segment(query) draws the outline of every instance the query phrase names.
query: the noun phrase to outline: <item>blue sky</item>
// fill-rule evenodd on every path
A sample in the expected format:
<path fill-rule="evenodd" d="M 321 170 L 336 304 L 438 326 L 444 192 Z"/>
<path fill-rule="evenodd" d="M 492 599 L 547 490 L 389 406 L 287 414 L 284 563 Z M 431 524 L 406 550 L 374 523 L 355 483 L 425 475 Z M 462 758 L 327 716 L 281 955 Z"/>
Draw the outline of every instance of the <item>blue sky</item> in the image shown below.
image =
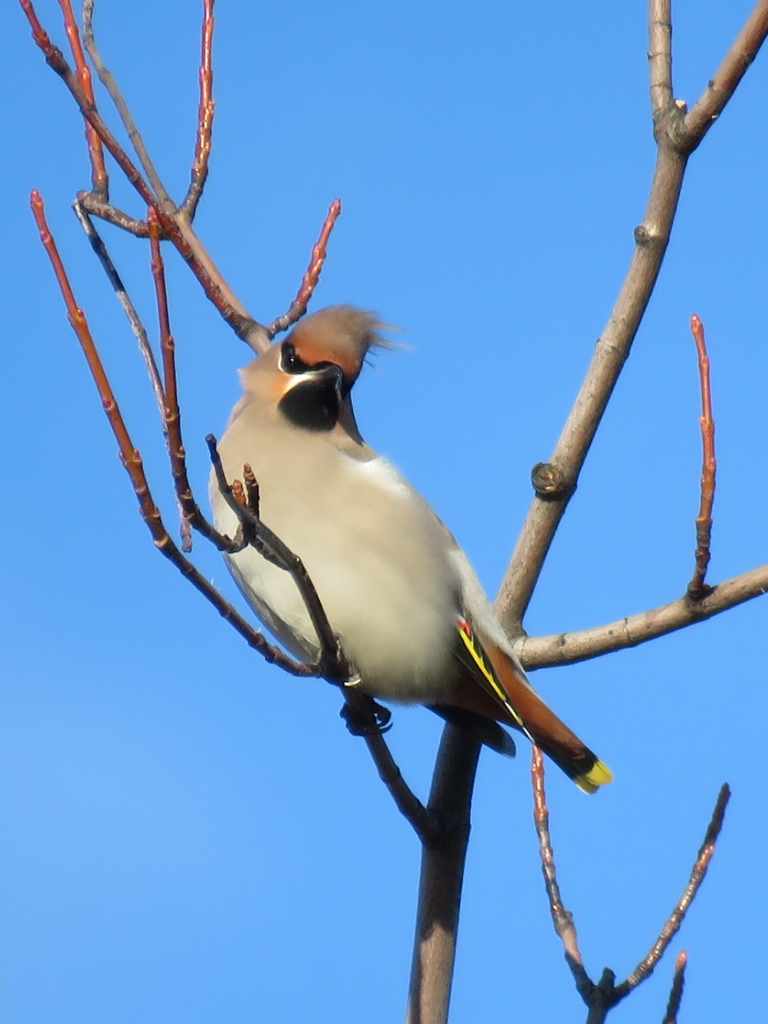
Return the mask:
<path fill-rule="evenodd" d="M 377 779 L 364 747 L 342 728 L 338 695 L 324 683 L 292 680 L 265 666 L 151 547 L 36 236 L 26 202 L 31 187 L 43 191 L 51 222 L 156 488 L 174 522 L 155 410 L 130 333 L 68 207 L 88 179 L 80 123 L 62 87 L 34 48 L 19 9 L 3 5 L 6 158 L 3 162 L 5 368 L 0 409 L 5 454 L 0 727 L 0 1012 L 6 1024 L 275 1022 L 398 1020 L 405 1004 L 418 865 L 418 846 Z M 353 301 L 404 327 L 408 351 L 381 354 L 358 386 L 357 413 L 366 440 L 393 460 L 450 525 L 493 595 L 530 502 L 529 468 L 549 456 L 622 280 L 645 203 L 654 157 L 647 88 L 645 4 L 598 1 L 589 5 L 418 2 L 254 4 L 220 0 L 215 54 L 217 113 L 211 180 L 196 225 L 239 297 L 263 321 L 283 311 L 294 294 L 328 204 L 338 195 L 345 204 L 314 306 Z M 700 464 L 698 377 L 688 320 L 693 311 L 704 319 L 711 353 L 719 465 L 711 580 L 725 579 L 766 561 L 766 274 L 768 62 L 763 54 L 691 162 L 671 247 L 654 297 L 526 619 L 531 634 L 587 628 L 679 597 L 691 575 Z M 589 800 L 553 771 L 549 777 L 553 835 L 566 905 L 575 913 L 588 970 L 626 975 L 646 952 L 684 886 L 721 782 L 735 792 L 712 870 L 672 952 L 686 947 L 691 959 L 681 1021 L 757 1020 L 768 894 L 760 853 L 765 847 L 766 602 L 758 600 L 710 622 L 626 653 L 535 675 L 542 693 L 614 769 L 616 784 Z M 584 1019 L 547 912 L 532 827 L 527 748 L 512 763 L 485 752 L 480 764 L 453 1004 L 453 1022 Z M 95 17 L 105 59 L 118 76 L 170 190 L 184 191 L 193 147 L 199 26 L 197 4 L 101 1 Z M 247 354 L 169 252 L 169 275 L 190 465 L 201 498 L 208 479 L 203 435 L 222 431 Z M 750 2 L 675 4 L 675 95 L 694 102 L 750 10 Z M 440 725 L 424 710 L 396 710 L 390 746 L 416 791 L 425 796 Z M 662 1019 L 674 956 L 610 1019 L 627 1024 Z M 152 301 L 142 246 L 106 231 L 112 253 L 149 321 Z M 198 541 L 199 565 L 235 598 L 220 558 Z M 59 42 L 63 42 L 57 5 L 48 0 L 38 10 Z M 114 176 L 116 200 L 140 214 L 140 207 Z"/>

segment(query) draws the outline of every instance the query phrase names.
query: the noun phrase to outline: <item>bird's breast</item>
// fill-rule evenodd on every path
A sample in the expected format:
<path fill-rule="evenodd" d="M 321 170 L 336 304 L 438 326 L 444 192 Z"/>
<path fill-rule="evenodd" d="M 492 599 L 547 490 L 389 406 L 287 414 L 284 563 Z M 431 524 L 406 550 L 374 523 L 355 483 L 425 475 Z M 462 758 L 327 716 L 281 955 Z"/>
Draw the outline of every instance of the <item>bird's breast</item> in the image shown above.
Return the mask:
<path fill-rule="evenodd" d="M 450 686 L 452 666 L 451 645 L 458 604 L 459 581 L 448 554 L 449 536 L 432 511 L 387 461 L 377 456 L 365 460 L 354 457 L 328 443 L 311 438 L 300 446 L 246 443 L 231 432 L 234 422 L 219 446 L 228 479 L 242 476 L 242 462 L 250 462 L 260 484 L 262 520 L 301 558 L 314 583 L 334 631 L 340 635 L 346 653 L 363 679 L 363 687 L 374 695 L 399 701 L 430 701 Z M 318 643 L 293 579 L 249 548 L 227 559 L 236 581 L 258 615 L 284 645 L 301 657 L 315 656 Z M 233 534 L 237 520 L 215 490 L 211 492 L 218 529 Z"/>

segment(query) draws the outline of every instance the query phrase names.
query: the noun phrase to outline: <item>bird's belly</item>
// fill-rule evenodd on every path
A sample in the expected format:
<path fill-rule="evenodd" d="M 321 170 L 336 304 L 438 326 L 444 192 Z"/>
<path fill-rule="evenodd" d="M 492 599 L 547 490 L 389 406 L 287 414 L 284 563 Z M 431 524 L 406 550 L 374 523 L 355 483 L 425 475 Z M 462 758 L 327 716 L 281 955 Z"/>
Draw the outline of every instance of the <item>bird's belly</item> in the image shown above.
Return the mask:
<path fill-rule="evenodd" d="M 456 615 L 456 579 L 445 553 L 442 528 L 428 508 L 385 461 L 377 458 L 374 465 L 346 460 L 351 465 L 342 467 L 352 479 L 325 481 L 322 487 L 313 486 L 314 480 L 285 476 L 270 490 L 269 481 L 261 480 L 262 518 L 304 562 L 334 631 L 341 637 L 343 649 L 361 678 L 363 689 L 375 696 L 402 702 L 427 702 L 438 699 L 453 683 L 452 640 Z M 318 645 L 307 611 L 292 578 L 249 548 L 227 559 L 241 591 L 265 624 L 290 651 L 306 660 L 316 657 Z M 232 534 L 236 525 L 233 514 L 213 495 L 218 527 Z"/>

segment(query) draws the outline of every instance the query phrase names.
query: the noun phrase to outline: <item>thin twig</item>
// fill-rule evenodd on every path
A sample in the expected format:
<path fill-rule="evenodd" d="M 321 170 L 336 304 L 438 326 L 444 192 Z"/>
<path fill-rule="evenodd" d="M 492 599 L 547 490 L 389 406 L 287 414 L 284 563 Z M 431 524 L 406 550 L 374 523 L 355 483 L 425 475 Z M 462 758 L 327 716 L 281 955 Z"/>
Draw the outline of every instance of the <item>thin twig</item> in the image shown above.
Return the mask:
<path fill-rule="evenodd" d="M 274 663 L 292 675 L 305 677 L 318 675 L 316 667 L 295 661 L 277 647 L 271 644 L 238 613 L 182 553 L 172 540 L 163 523 L 160 512 L 153 501 L 139 451 L 134 447 L 91 334 L 83 311 L 78 307 L 62 262 L 46 221 L 42 199 L 36 190 L 31 195 L 31 206 L 43 245 L 48 255 L 64 299 L 69 320 L 79 340 L 93 377 L 106 415 L 118 443 L 120 457 L 132 483 L 139 505 L 140 514 L 146 523 L 157 548 L 213 605 L 219 613 L 267 662 Z"/>
<path fill-rule="evenodd" d="M 497 612 L 510 637 L 523 634 L 523 618 L 555 534 L 577 484 L 579 475 L 650 299 L 665 254 L 680 195 L 687 161 L 727 102 L 768 33 L 768 0 L 760 0 L 712 82 L 692 112 L 686 116 L 684 107 L 672 102 L 653 119 L 658 149 L 653 181 L 643 222 L 635 231 L 635 253 L 608 324 L 599 342 L 582 386 L 547 468 L 548 488 L 537 492 L 503 580 L 496 603 Z M 659 74 L 655 68 L 653 104 L 658 102 Z"/>
<path fill-rule="evenodd" d="M 128 319 L 146 364 L 151 383 L 165 432 L 164 401 L 164 391 L 154 354 L 150 345 L 146 330 L 102 239 L 88 214 L 80 202 L 76 201 L 72 207 Z"/>
<path fill-rule="evenodd" d="M 602 1024 L 609 1011 L 626 997 L 652 974 L 681 925 L 706 875 L 723 823 L 725 810 L 731 794 L 727 784 L 721 788 L 712 817 L 685 890 L 650 951 L 623 983 L 615 985 L 615 973 L 606 967 L 597 985 L 592 982 L 583 965 L 572 915 L 564 908 L 557 880 L 548 824 L 548 814 L 545 797 L 543 759 L 540 752 L 534 747 L 532 769 L 535 808 L 534 815 L 546 888 L 554 926 L 563 943 L 567 961 L 573 975 L 578 992 L 589 1009 L 587 1024 Z M 680 978 L 677 1005 L 682 992 L 682 978 Z M 681 962 L 679 957 L 677 972 L 681 973 Z"/>
<path fill-rule="evenodd" d="M 93 103 L 95 102 L 91 73 L 84 56 L 80 35 L 73 11 L 71 0 L 58 0 L 64 16 L 65 30 L 69 41 L 75 63 L 78 80 L 85 96 Z M 100 200 L 108 201 L 109 183 L 101 140 L 87 119 L 85 123 L 85 131 L 92 172 L 91 176 L 93 192 Z"/>
<path fill-rule="evenodd" d="M 84 41 L 86 49 L 92 61 L 100 80 L 109 94 L 118 112 L 135 152 L 156 195 L 165 206 L 168 213 L 173 211 L 174 205 L 155 168 L 142 137 L 136 125 L 130 110 L 114 77 L 105 65 L 95 41 L 92 24 L 94 0 L 83 0 L 83 11 Z M 68 4 L 71 0 L 59 0 Z"/>
<path fill-rule="evenodd" d="M 676 1024 L 683 993 L 685 980 L 685 973 L 687 965 L 687 952 L 681 951 L 678 955 L 675 968 L 674 976 L 667 1007 L 662 1024 Z"/>
<path fill-rule="evenodd" d="M 321 230 L 320 236 L 312 251 L 310 262 L 296 297 L 291 304 L 287 313 L 276 319 L 266 330 L 271 338 L 286 330 L 295 323 L 306 313 L 307 307 L 319 279 L 326 256 L 327 243 L 334 226 L 341 212 L 342 206 L 341 201 L 336 199 L 331 205 Z"/>
<path fill-rule="evenodd" d="M 583 973 L 583 962 L 578 943 L 578 938 L 572 914 L 564 907 L 556 875 L 556 870 L 549 828 L 549 814 L 546 801 L 544 760 L 541 751 L 534 745 L 532 749 L 532 765 L 531 770 L 534 799 L 534 821 L 538 838 L 542 870 L 554 927 L 563 944 L 567 960 L 573 972 L 574 966 L 580 967 Z"/>
<path fill-rule="evenodd" d="M 707 351 L 703 325 L 699 317 L 694 314 L 691 318 L 691 329 L 696 343 L 702 400 L 702 415 L 700 419 L 703 447 L 700 508 L 696 523 L 697 546 L 695 557 L 695 571 L 687 590 L 688 596 L 697 601 L 712 592 L 712 588 L 704 583 L 710 559 L 710 546 L 712 526 L 712 512 L 715 492 L 716 470 L 715 443 L 715 427 L 712 411 L 710 371 L 710 363 Z"/>
<path fill-rule="evenodd" d="M 193 219 L 207 179 L 215 108 L 213 97 L 213 70 L 212 53 L 213 35 L 215 22 L 213 14 L 214 0 L 204 0 L 204 9 L 202 32 L 201 61 L 199 75 L 200 97 L 198 111 L 198 120 L 195 155 L 188 192 L 179 209 L 180 214 L 191 222 Z"/>
<path fill-rule="evenodd" d="M 687 596 L 657 608 L 610 623 L 582 631 L 535 637 L 519 637 L 515 643 L 515 649 L 525 668 L 530 670 L 570 664 L 640 645 L 656 638 L 706 620 L 747 601 L 768 593 L 768 563 L 716 585 L 708 595 L 697 602 Z"/>
<path fill-rule="evenodd" d="M 725 812 L 731 795 L 730 787 L 724 783 L 719 793 L 710 823 L 701 846 L 688 883 L 681 897 L 664 926 L 658 938 L 647 955 L 621 985 L 616 987 L 621 999 L 651 975 L 682 923 L 705 877 L 711 860 L 715 851 L 715 845 L 723 825 Z"/>
<path fill-rule="evenodd" d="M 146 221 L 137 219 L 126 213 L 108 202 L 101 200 L 92 192 L 80 191 L 77 195 L 77 200 L 85 211 L 139 238 L 148 238 L 148 226 Z"/>
<path fill-rule="evenodd" d="M 237 335 L 259 353 L 268 350 L 270 341 L 265 328 L 249 314 L 226 283 L 190 225 L 182 218 L 166 211 L 136 167 L 117 141 L 94 105 L 86 97 L 60 49 L 53 44 L 38 19 L 31 0 L 19 0 L 32 29 L 33 39 L 45 56 L 46 61 L 66 85 L 83 115 L 93 127 L 129 182 L 136 190 L 146 205 L 152 207 L 167 238 L 173 243 L 200 283 L 206 295 Z M 88 206 L 89 212 L 98 213 L 95 208 Z"/>

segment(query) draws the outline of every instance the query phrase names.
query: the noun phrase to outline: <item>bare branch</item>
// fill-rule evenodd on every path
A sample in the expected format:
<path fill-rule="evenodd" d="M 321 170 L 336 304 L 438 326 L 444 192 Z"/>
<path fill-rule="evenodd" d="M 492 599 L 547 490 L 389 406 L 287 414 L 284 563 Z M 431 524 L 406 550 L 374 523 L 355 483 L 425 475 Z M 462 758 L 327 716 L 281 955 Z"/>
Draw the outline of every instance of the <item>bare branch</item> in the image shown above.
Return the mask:
<path fill-rule="evenodd" d="M 681 925 L 703 881 L 715 849 L 715 844 L 723 825 L 725 810 L 731 794 L 727 784 L 721 788 L 712 817 L 685 890 L 650 951 L 624 982 L 616 986 L 614 972 L 607 968 L 603 972 L 599 982 L 594 984 L 584 968 L 572 915 L 564 908 L 556 876 L 554 860 L 549 832 L 549 820 L 545 794 L 543 757 L 534 746 L 532 766 L 532 775 L 534 794 L 534 818 L 539 842 L 543 873 L 554 926 L 563 943 L 567 962 L 574 977 L 577 989 L 589 1010 L 587 1024 L 602 1024 L 609 1011 L 652 974 Z M 678 957 L 675 982 L 669 1004 L 676 1014 L 682 993 L 684 956 Z"/>
<path fill-rule="evenodd" d="M 702 100 L 686 118 L 683 106 L 671 101 L 664 112 L 656 109 L 655 130 L 658 152 L 651 190 L 643 222 L 635 231 L 636 248 L 628 272 L 605 331 L 601 337 L 578 396 L 549 463 L 545 464 L 548 487 L 538 489 L 498 594 L 495 608 L 510 637 L 523 633 L 522 621 L 557 528 L 578 483 L 579 474 L 629 352 L 654 288 L 663 261 L 679 199 L 688 157 L 702 140 L 717 113 L 722 110 L 768 32 L 768 0 L 761 0 Z M 652 65 L 653 103 L 657 105 L 662 74 Z M 658 25 L 651 27 L 652 51 L 654 38 L 662 32 Z M 700 108 L 708 112 L 703 117 Z"/>
<path fill-rule="evenodd" d="M 685 975 L 685 971 L 687 966 L 687 952 L 681 951 L 677 958 L 673 982 L 665 1015 L 661 1024 L 676 1024 L 683 993 L 684 989 Z"/>
<path fill-rule="evenodd" d="M 450 724 L 446 724 L 436 762 L 428 808 L 438 823 L 437 837 L 423 844 L 415 941 L 406 1024 L 445 1024 L 448 1015 L 466 851 L 469 837 L 471 801 L 480 748 L 480 743 Z"/>
<path fill-rule="evenodd" d="M 703 325 L 699 317 L 694 314 L 691 318 L 691 328 L 697 349 L 702 399 L 702 415 L 700 419 L 703 447 L 703 462 L 701 484 L 700 510 L 696 522 L 697 546 L 695 558 L 695 571 L 687 590 L 688 596 L 695 600 L 699 600 L 713 591 L 704 581 L 710 560 L 710 547 L 712 524 L 712 512 L 715 492 L 716 470 L 715 443 L 715 427 L 712 411 L 710 371 L 710 363 L 707 351 Z"/>
<path fill-rule="evenodd" d="M 531 770 L 534 799 L 534 821 L 538 838 L 542 869 L 552 918 L 555 929 L 563 944 L 567 960 L 573 972 L 574 966 L 583 968 L 583 961 L 578 943 L 578 938 L 572 914 L 564 907 L 556 875 L 556 870 L 549 828 L 549 814 L 546 801 L 544 760 L 541 751 L 534 745 L 532 749 L 532 765 Z"/>
<path fill-rule="evenodd" d="M 749 66 L 754 60 L 768 34 L 768 0 L 759 0 L 708 86 L 704 93 L 686 116 L 684 122 L 684 129 L 698 144 L 714 121 L 720 114 L 735 91 Z"/>
<path fill-rule="evenodd" d="M 519 637 L 515 643 L 515 649 L 524 666 L 530 670 L 569 664 L 593 658 L 608 653 L 633 647 L 705 620 L 747 601 L 768 593 L 768 563 L 755 569 L 719 584 L 703 599 L 696 601 L 687 596 L 660 607 L 601 626 L 578 632 L 536 637 Z"/>
<path fill-rule="evenodd" d="M 83 115 L 90 123 L 131 184 L 146 204 L 154 210 L 165 235 L 175 246 L 198 280 L 207 296 L 238 336 L 258 352 L 267 351 L 271 342 L 264 327 L 250 315 L 228 286 L 190 225 L 182 218 L 168 212 L 112 134 L 93 103 L 87 98 L 59 48 L 53 45 L 38 19 L 31 0 L 19 0 L 30 24 L 34 41 L 42 51 L 48 64 L 65 83 Z M 88 206 L 89 213 L 99 213 L 94 207 Z"/>
<path fill-rule="evenodd" d="M 341 212 L 341 201 L 336 199 L 331 205 L 323 225 L 317 242 L 313 248 L 309 265 L 299 290 L 287 313 L 275 320 L 266 330 L 271 337 L 286 330 L 295 323 L 306 313 L 307 307 L 319 279 L 326 256 L 327 243 L 337 219 Z"/>
<path fill-rule="evenodd" d="M 180 214 L 191 222 L 194 218 L 198 203 L 202 195 L 208 173 L 215 105 L 213 98 L 213 77 L 212 46 L 215 21 L 213 16 L 214 0 L 204 0 L 204 11 L 202 29 L 202 50 L 199 74 L 200 96 L 198 112 L 198 122 L 195 155 L 188 192 L 179 209 Z"/>
<path fill-rule="evenodd" d="M 69 320 L 79 340 L 95 382 L 108 420 L 118 443 L 121 460 L 131 480 L 139 505 L 140 513 L 147 525 L 157 548 L 213 605 L 241 636 L 270 663 L 274 663 L 294 676 L 317 676 L 316 666 L 307 666 L 290 658 L 281 650 L 268 642 L 262 634 L 252 628 L 182 553 L 171 539 L 162 521 L 161 515 L 152 497 L 139 452 L 134 447 L 86 321 L 83 311 L 78 307 L 59 254 L 46 222 L 42 200 L 37 190 L 31 193 L 31 206 L 43 244 L 49 257 L 66 305 Z"/>
<path fill-rule="evenodd" d="M 114 77 L 105 65 L 95 41 L 92 24 L 94 0 L 83 0 L 83 10 L 84 40 L 85 46 L 100 79 L 110 96 L 119 114 L 135 152 L 156 195 L 165 206 L 168 213 L 172 212 L 175 207 L 154 166 L 142 137 L 136 125 L 126 101 L 121 92 Z"/>
<path fill-rule="evenodd" d="M 164 416 L 164 391 L 154 354 L 150 345 L 146 330 L 101 237 L 95 227 L 90 217 L 80 202 L 76 201 L 72 207 L 128 319 L 139 346 L 140 351 L 145 361 L 153 390 L 165 431 Z"/>
<path fill-rule="evenodd" d="M 650 0 L 649 25 L 649 50 L 648 54 L 649 64 L 651 105 L 654 118 L 663 114 L 673 101 L 672 66 L 672 41 L 671 0 Z"/>
<path fill-rule="evenodd" d="M 95 103 L 91 74 L 84 55 L 79 32 L 70 0 L 58 0 L 64 15 L 65 29 L 76 65 L 77 77 L 84 94 L 91 103 Z M 107 200 L 109 183 L 101 141 L 90 123 L 86 119 L 85 128 L 87 144 L 92 171 L 92 181 L 93 191 L 100 199 Z"/>
<path fill-rule="evenodd" d="M 95 194 L 80 190 L 77 194 L 77 201 L 86 212 L 103 220 L 139 238 L 147 238 L 149 233 L 146 221 L 139 220 L 127 214 L 115 207 L 110 203 L 99 199 Z"/>

